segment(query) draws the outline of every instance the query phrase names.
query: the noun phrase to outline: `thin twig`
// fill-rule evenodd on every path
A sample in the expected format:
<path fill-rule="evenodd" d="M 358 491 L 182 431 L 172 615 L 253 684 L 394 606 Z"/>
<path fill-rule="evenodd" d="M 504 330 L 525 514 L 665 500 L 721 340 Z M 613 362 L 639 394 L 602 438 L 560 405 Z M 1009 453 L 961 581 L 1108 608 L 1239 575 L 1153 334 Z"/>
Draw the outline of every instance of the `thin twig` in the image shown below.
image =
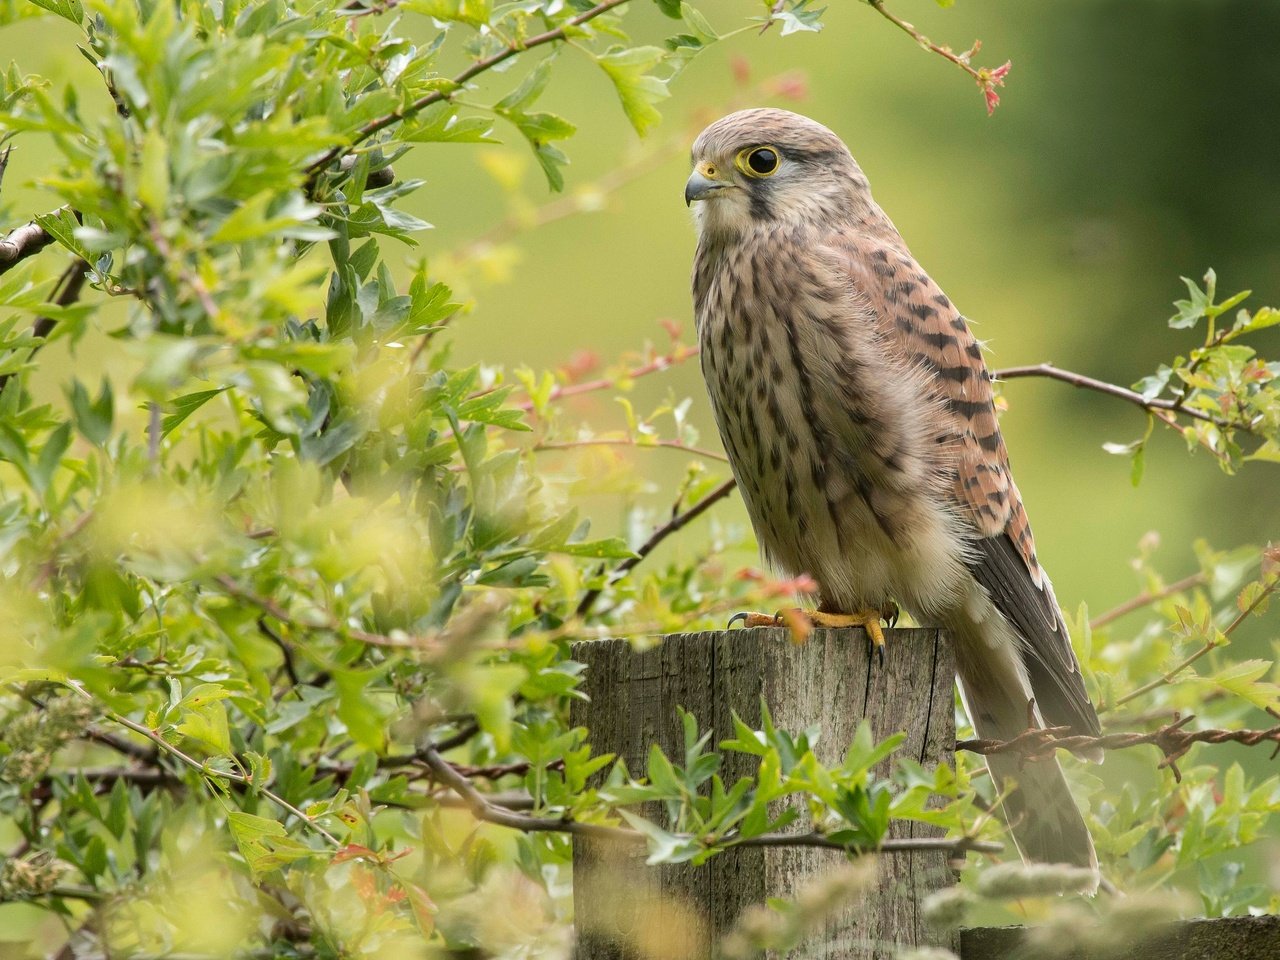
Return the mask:
<path fill-rule="evenodd" d="M 728 457 L 719 452 L 686 444 L 676 440 L 651 440 L 642 442 L 629 438 L 618 438 L 595 438 L 572 441 L 542 442 L 537 443 L 531 448 L 536 451 L 548 451 L 607 446 L 631 447 L 642 449 L 650 449 L 659 448 L 676 450 L 724 463 L 728 462 Z"/>
<path fill-rule="evenodd" d="M 948 47 L 935 44 L 917 30 L 912 24 L 905 21 L 885 8 L 882 0 L 868 0 L 869 4 L 880 14 L 909 35 L 921 46 L 946 59 L 967 73 L 977 82 L 982 83 L 981 73 L 971 65 L 966 55 L 957 54 Z"/>
<path fill-rule="evenodd" d="M 666 539 L 700 516 L 713 505 L 728 496 L 736 486 L 736 480 L 730 479 L 721 484 L 691 507 L 657 528 L 637 551 L 635 556 L 623 560 L 608 577 L 608 585 L 614 584 L 636 567 Z M 584 595 L 576 611 L 576 617 L 583 618 L 588 614 L 604 588 L 593 588 Z"/>
<path fill-rule="evenodd" d="M 251 777 L 231 771 L 215 769 L 191 756 L 167 741 L 156 731 L 107 709 L 104 714 L 107 718 L 143 736 L 156 745 L 159 749 L 207 777 L 220 779 L 252 788 L 310 827 L 335 846 L 342 845 L 335 837 L 302 811 L 271 790 L 264 784 L 255 783 Z M 68 682 L 67 686 L 90 702 L 95 702 L 92 696 L 75 682 Z"/>
<path fill-rule="evenodd" d="M 574 384 L 558 385 L 552 388 L 547 397 L 547 402 L 557 401 L 565 398 L 615 387 L 621 380 L 633 380 L 666 370 L 699 354 L 699 348 L 677 344 L 670 353 L 653 357 L 649 360 L 625 371 L 614 377 L 605 377 Z M 535 407 L 535 402 L 530 399 L 513 405 L 519 409 L 531 412 Z M 481 391 L 474 396 L 479 396 L 492 391 Z"/>
<path fill-rule="evenodd" d="M 477 819 L 524 832 L 557 832 L 594 839 L 630 843 L 643 843 L 647 838 L 640 831 L 613 826 L 585 823 L 564 818 L 548 818 L 524 814 L 493 804 L 465 777 L 444 760 L 435 749 L 429 748 L 423 752 L 424 762 L 433 769 L 439 779 L 458 795 Z M 941 838 L 891 839 L 874 848 L 865 848 L 836 842 L 820 833 L 801 834 L 765 834 L 726 842 L 726 846 L 799 846 L 832 848 L 857 854 L 877 852 L 896 853 L 917 850 L 928 850 L 1000 852 L 1001 844 L 964 837 L 953 840 Z"/>
<path fill-rule="evenodd" d="M 760 28 L 758 35 L 764 35 L 776 20 L 778 14 L 782 11 L 785 6 L 786 0 L 775 0 L 770 9 L 770 16 Z"/>
<path fill-rule="evenodd" d="M 1120 386 L 1056 367 L 1051 362 L 1032 365 L 1012 367 L 993 371 L 993 377 L 998 380 L 1009 380 L 1025 377 L 1043 377 L 1058 380 L 1079 388 L 1091 390 L 1126 401 L 1151 413 L 1170 426 L 1177 426 L 1176 415 L 1180 413 L 1224 429 L 1239 429 L 1248 432 L 1252 431 L 1252 424 L 1225 420 L 1203 411 L 1176 405 L 1174 400 L 1163 398 L 1146 398 L 1141 394 Z"/>
<path fill-rule="evenodd" d="M 1100 706 L 1097 712 L 1102 713 L 1131 701 L 1173 681 L 1176 676 L 1212 650 L 1221 645 L 1212 634 L 1202 646 L 1164 674 L 1119 698 L 1112 704 Z M 1280 585 L 1280 576 L 1261 591 L 1249 606 L 1238 614 L 1222 632 L 1225 637 L 1229 637 Z"/>
<path fill-rule="evenodd" d="M 562 26 L 531 37 L 518 44 L 513 44 L 494 54 L 477 61 L 453 77 L 447 88 L 435 90 L 415 100 L 406 106 L 364 124 L 349 142 L 331 148 L 306 168 L 306 192 L 311 194 L 319 177 L 329 165 L 356 146 L 386 128 L 404 120 L 435 104 L 449 99 L 469 81 L 478 75 L 492 69 L 517 54 L 542 45 L 566 39 L 566 30 L 583 24 L 629 1 L 627 0 L 605 0 L 568 21 Z"/>
<path fill-rule="evenodd" d="M 143 764 L 154 764 L 158 756 L 157 751 L 141 746 L 107 731 L 101 730 L 95 727 L 88 727 L 81 734 L 84 738 L 108 747 L 117 752 L 134 759 Z"/>
<path fill-rule="evenodd" d="M 374 633 L 343 625 L 330 615 L 318 623 L 300 622 L 271 597 L 261 595 L 240 585 L 228 575 L 221 574 L 214 577 L 215 582 L 228 594 L 256 606 L 275 619 L 294 628 L 326 631 L 350 638 L 369 645 L 393 649 L 414 650 L 424 652 L 433 651 L 440 646 L 440 638 L 421 635 L 408 635 L 403 638 Z"/>
<path fill-rule="evenodd" d="M 433 748 L 439 752 L 453 749 L 471 740 L 481 731 L 478 723 L 473 719 L 463 724 L 453 735 L 437 742 Z M 423 759 L 423 752 L 420 751 L 414 755 L 414 759 L 419 760 Z"/>
<path fill-rule="evenodd" d="M 259 616 L 256 620 L 257 629 L 261 634 L 277 646 L 282 656 L 283 667 L 293 687 L 301 686 L 301 681 L 296 669 L 290 644 L 266 622 L 266 616 Z"/>
<path fill-rule="evenodd" d="M 1159 602 L 1169 597 L 1207 583 L 1207 575 L 1201 572 L 1186 577 L 1155 592 L 1146 591 L 1122 603 L 1091 620 L 1089 624 L 1090 629 L 1098 629 L 1109 624 L 1134 611 Z"/>
<path fill-rule="evenodd" d="M 922 47 L 942 57 L 961 69 L 973 79 L 982 91 L 986 100 L 989 116 L 1000 102 L 995 87 L 1002 86 L 1011 66 L 1009 62 L 997 68 L 974 68 L 970 62 L 973 55 L 982 47 L 979 40 L 967 51 L 957 54 L 947 46 L 934 43 L 921 33 L 913 26 L 885 8 L 882 0 L 868 0 L 869 4 L 880 14 L 909 35 Z"/>

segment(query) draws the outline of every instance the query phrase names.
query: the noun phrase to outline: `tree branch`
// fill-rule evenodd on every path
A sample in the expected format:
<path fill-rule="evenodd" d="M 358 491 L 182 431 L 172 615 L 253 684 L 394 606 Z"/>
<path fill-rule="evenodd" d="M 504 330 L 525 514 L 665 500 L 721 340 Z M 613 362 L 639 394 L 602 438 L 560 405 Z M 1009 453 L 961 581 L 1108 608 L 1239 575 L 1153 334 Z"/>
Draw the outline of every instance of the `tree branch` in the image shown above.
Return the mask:
<path fill-rule="evenodd" d="M 566 29 L 579 26 L 629 1 L 627 0 L 603 0 L 595 6 L 568 21 L 562 26 L 531 37 L 518 44 L 513 44 L 494 54 L 477 61 L 453 77 L 449 89 L 432 91 L 400 109 L 368 122 L 357 131 L 355 136 L 349 143 L 331 148 L 306 168 L 306 193 L 311 193 L 319 177 L 329 165 L 356 146 L 386 128 L 410 117 L 430 106 L 449 99 L 471 79 L 493 68 L 519 53 L 549 43 L 566 39 Z"/>
<path fill-rule="evenodd" d="M 993 379 L 1008 380 L 1026 377 L 1044 377 L 1061 381 L 1079 388 L 1091 390 L 1126 401 L 1155 415 L 1168 425 L 1176 426 L 1176 414 L 1183 414 L 1225 429 L 1251 430 L 1251 424 L 1231 422 L 1199 410 L 1183 407 L 1172 399 L 1158 398 L 1149 399 L 1132 390 L 1059 368 L 1050 363 L 1013 367 L 992 371 Z"/>
<path fill-rule="evenodd" d="M 921 47 L 934 53 L 949 61 L 973 78 L 983 92 L 990 115 L 999 103 L 999 97 L 995 90 L 995 86 L 1002 86 L 1011 66 L 1009 62 L 997 68 L 974 68 L 970 62 L 972 57 L 981 48 L 981 41 L 976 41 L 968 51 L 957 54 L 949 46 L 935 44 L 913 26 L 885 8 L 882 0 L 866 0 L 870 5 L 885 18 L 912 37 Z"/>
<path fill-rule="evenodd" d="M 1155 592 L 1146 591 L 1124 602 L 1092 619 L 1089 623 L 1090 629 L 1096 629 L 1109 624 L 1132 612 L 1160 601 L 1189 589 L 1206 584 L 1209 578 L 1203 573 L 1197 573 L 1179 580 Z"/>
<path fill-rule="evenodd" d="M 27 224 L 12 231 L 0 242 L 0 276 L 27 258 L 34 255 L 54 242 L 54 238 L 41 226 L 33 220 Z"/>
<path fill-rule="evenodd" d="M 1202 646 L 1164 674 L 1117 699 L 1114 703 L 1100 706 L 1097 712 L 1102 713 L 1131 701 L 1159 687 L 1171 683 L 1177 674 L 1226 641 L 1220 641 L 1211 633 Z M 1248 607 L 1240 612 L 1222 632 L 1224 637 L 1228 637 L 1261 605 L 1280 587 L 1280 575 L 1263 589 Z"/>
<path fill-rule="evenodd" d="M 564 819 L 537 817 L 494 805 L 432 747 L 423 751 L 423 760 L 435 772 L 438 778 L 459 796 L 476 819 L 524 832 L 557 832 L 594 839 L 636 844 L 646 842 L 646 835 L 636 830 Z M 898 853 L 916 850 L 943 850 L 959 853 L 965 851 L 1000 852 L 1002 844 L 964 837 L 953 840 L 942 838 L 890 839 L 875 848 L 865 848 L 839 843 L 817 833 L 795 834 L 774 833 L 728 841 L 727 846 L 797 846 L 830 848 L 857 854 L 876 853 Z"/>
<path fill-rule="evenodd" d="M 610 585 L 615 583 L 636 567 L 666 539 L 700 516 L 716 503 L 728 496 L 736 488 L 736 480 L 730 479 L 720 485 L 687 510 L 671 518 L 668 522 L 657 528 L 637 551 L 635 556 L 622 560 L 607 579 Z M 584 595 L 575 613 L 578 618 L 586 617 L 604 588 L 593 588 Z"/>

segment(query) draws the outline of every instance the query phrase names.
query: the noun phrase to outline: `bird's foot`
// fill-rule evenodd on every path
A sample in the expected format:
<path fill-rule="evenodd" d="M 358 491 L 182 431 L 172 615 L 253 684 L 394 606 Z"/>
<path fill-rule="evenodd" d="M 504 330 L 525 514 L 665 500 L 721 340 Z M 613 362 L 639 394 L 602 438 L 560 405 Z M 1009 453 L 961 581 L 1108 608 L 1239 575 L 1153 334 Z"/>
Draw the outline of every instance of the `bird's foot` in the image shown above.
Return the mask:
<path fill-rule="evenodd" d="M 815 627 L 835 628 L 856 626 L 865 628 L 872 646 L 883 664 L 885 657 L 885 640 L 881 624 L 882 619 L 891 627 L 896 623 L 899 613 L 897 605 L 890 601 L 879 608 L 867 608 L 851 613 L 837 613 L 820 610 L 808 610 L 793 608 L 780 611 L 773 615 L 750 612 L 742 612 L 734 615 L 726 626 L 730 628 L 739 620 L 747 627 L 769 627 L 786 626 L 791 630 L 793 638 L 798 643 L 804 642 Z"/>

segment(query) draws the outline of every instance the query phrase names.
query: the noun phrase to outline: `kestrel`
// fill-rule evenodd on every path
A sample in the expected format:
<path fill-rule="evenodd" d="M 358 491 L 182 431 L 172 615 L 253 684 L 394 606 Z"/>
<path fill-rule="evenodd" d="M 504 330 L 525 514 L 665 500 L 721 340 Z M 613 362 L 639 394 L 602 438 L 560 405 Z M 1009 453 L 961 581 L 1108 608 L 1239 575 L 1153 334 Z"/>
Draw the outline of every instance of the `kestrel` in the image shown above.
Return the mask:
<path fill-rule="evenodd" d="M 824 125 L 782 109 L 748 109 L 709 125 L 695 140 L 685 198 L 694 209 L 699 238 L 691 280 L 703 371 L 719 431 L 763 552 L 771 562 L 792 576 L 807 572 L 818 584 L 820 603 L 808 616 L 818 625 L 863 625 L 884 654 L 880 621 L 899 603 L 921 623 L 943 627 L 953 642 L 963 696 L 979 737 L 1007 739 L 1033 725 L 1065 725 L 1080 734 L 1101 732 L 1048 577 L 1040 565 L 994 409 L 990 374 L 967 321 L 913 257 L 891 221 L 871 198 L 868 181 L 842 141 Z M 1014 756 L 991 756 L 987 761 L 996 782 L 1017 781 L 1004 805 L 1020 850 L 1030 860 L 1097 867 L 1093 844 L 1055 758 L 1024 763 Z"/>

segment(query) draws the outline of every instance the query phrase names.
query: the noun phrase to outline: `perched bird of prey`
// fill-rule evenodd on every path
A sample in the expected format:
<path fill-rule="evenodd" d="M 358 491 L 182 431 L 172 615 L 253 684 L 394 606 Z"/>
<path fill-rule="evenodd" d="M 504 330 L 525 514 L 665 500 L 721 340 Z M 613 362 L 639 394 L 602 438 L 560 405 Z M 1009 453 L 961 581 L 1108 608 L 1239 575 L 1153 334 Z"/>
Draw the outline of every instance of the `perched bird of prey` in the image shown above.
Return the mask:
<path fill-rule="evenodd" d="M 1041 567 L 995 414 L 990 374 L 964 317 L 912 256 L 893 224 L 871 197 L 868 181 L 842 141 L 831 130 L 803 116 L 777 109 L 750 109 L 729 115 L 708 126 L 695 140 L 685 200 L 694 207 L 698 239 L 692 282 L 702 368 L 720 434 L 763 551 L 771 562 L 793 576 L 807 572 L 819 586 L 820 605 L 806 614 L 817 626 L 863 625 L 884 656 L 880 623 L 901 605 L 923 624 L 942 626 L 953 640 L 964 700 L 980 738 L 1011 739 L 1032 724 L 1067 725 L 1076 733 L 1096 735 L 1101 731 L 1048 578 Z M 996 755 L 987 761 L 998 784 L 1012 777 L 1018 786 L 1004 803 L 1017 842 L 1026 859 L 1097 867 L 1093 844 L 1055 758 L 1032 762 Z M 747 624 L 773 623 L 773 618 L 752 614 Z"/>

